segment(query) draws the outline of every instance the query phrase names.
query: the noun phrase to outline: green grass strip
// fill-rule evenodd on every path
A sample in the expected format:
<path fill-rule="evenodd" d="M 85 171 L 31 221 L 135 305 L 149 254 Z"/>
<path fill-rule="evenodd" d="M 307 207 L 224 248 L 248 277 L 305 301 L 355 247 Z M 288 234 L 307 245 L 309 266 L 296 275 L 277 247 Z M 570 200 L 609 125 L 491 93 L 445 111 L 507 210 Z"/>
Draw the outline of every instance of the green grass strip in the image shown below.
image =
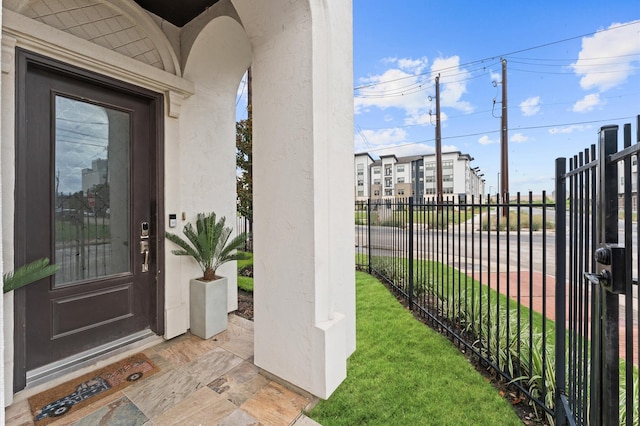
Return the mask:
<path fill-rule="evenodd" d="M 414 318 L 376 278 L 360 272 L 356 272 L 357 306 L 357 350 L 348 361 L 347 378 L 328 400 L 320 402 L 309 415 L 324 426 L 341 425 L 389 425 L 393 424 L 446 425 L 477 424 L 482 425 L 518 425 L 522 424 L 507 400 L 503 399 L 495 388 L 482 377 L 462 354 L 447 339 Z"/>

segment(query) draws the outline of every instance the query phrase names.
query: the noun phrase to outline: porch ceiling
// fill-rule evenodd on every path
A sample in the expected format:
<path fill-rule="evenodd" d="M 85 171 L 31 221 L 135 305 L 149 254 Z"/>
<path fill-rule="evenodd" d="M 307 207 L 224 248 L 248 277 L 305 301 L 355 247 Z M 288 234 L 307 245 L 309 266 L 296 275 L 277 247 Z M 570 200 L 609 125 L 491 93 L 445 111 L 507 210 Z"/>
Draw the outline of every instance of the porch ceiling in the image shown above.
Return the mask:
<path fill-rule="evenodd" d="M 185 0 L 181 1 L 171 0 L 135 0 L 142 8 L 166 20 L 179 27 L 183 26 L 199 15 L 214 4 L 220 0 Z"/>

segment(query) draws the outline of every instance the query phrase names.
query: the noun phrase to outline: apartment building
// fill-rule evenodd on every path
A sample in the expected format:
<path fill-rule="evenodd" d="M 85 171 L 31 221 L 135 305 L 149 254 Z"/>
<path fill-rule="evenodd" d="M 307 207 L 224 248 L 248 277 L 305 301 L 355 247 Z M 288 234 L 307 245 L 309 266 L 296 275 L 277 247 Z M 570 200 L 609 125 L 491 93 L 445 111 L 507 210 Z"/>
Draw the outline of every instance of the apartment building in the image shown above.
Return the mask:
<path fill-rule="evenodd" d="M 376 160 L 367 152 L 354 155 L 355 173 L 355 192 L 356 200 L 402 198 L 413 196 L 428 198 L 437 196 L 437 164 L 435 154 L 400 157 L 393 155 L 383 155 Z M 483 174 L 479 167 L 472 167 L 471 162 L 473 158 L 468 154 L 464 154 L 459 151 L 442 153 L 442 179 L 443 201 L 455 203 L 469 199 L 473 196 L 477 198 L 485 192 Z"/>

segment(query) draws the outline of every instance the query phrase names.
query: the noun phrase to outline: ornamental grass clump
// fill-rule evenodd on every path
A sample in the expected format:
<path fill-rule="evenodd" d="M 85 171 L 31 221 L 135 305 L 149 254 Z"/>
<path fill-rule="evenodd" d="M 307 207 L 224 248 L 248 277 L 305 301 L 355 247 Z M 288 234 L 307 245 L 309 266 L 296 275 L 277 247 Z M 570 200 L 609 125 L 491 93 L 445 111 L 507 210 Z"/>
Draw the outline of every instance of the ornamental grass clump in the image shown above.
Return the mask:
<path fill-rule="evenodd" d="M 199 265 L 203 273 L 202 281 L 211 281 L 217 278 L 216 271 L 220 266 L 229 261 L 245 259 L 245 254 L 236 251 L 243 247 L 248 235 L 243 232 L 230 240 L 232 231 L 231 227 L 225 227 L 226 217 L 221 217 L 218 221 L 215 212 L 209 213 L 199 213 L 196 220 L 195 227 L 190 222 L 183 227 L 183 233 L 186 239 L 176 234 L 166 232 L 165 235 L 167 239 L 181 248 L 172 251 L 173 254 L 178 255 L 191 256 Z"/>

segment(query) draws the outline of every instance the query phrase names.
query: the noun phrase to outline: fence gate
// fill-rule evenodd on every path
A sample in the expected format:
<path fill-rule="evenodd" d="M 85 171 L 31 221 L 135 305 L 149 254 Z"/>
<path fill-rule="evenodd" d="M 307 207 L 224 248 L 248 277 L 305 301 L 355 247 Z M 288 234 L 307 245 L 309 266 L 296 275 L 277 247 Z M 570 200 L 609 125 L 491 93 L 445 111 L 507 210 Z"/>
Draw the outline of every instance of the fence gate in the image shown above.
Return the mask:
<path fill-rule="evenodd" d="M 631 124 L 625 124 L 623 131 L 623 149 L 618 150 L 618 126 L 605 126 L 600 129 L 598 144 L 569 159 L 568 171 L 566 158 L 556 159 L 556 332 L 556 421 L 558 425 L 601 425 L 638 424 L 639 391 L 637 370 L 640 359 L 638 351 L 638 324 L 640 320 L 637 285 L 640 260 L 638 256 L 638 237 L 640 230 L 637 214 L 640 209 L 638 190 L 640 183 L 637 161 L 640 150 L 640 116 L 637 117 L 636 142 L 632 145 Z"/>

